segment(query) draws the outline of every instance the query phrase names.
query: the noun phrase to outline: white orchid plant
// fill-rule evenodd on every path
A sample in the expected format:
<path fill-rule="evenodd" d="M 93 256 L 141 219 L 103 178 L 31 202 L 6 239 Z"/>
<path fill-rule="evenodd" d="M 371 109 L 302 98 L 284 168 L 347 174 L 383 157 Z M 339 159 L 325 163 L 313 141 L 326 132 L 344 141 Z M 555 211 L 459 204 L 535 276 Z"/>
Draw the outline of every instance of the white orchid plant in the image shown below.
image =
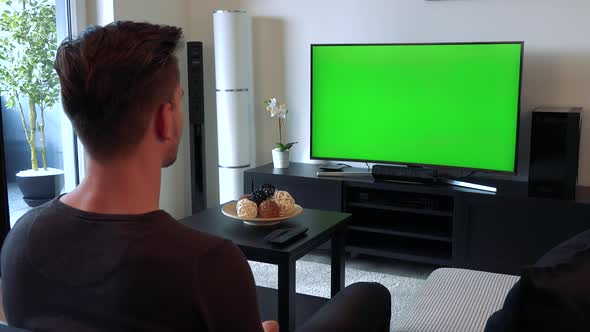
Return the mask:
<path fill-rule="evenodd" d="M 276 98 L 271 98 L 265 101 L 266 109 L 270 114 L 271 118 L 278 118 L 279 132 L 279 142 L 276 143 L 276 149 L 282 152 L 289 151 L 294 144 L 297 144 L 297 142 L 291 142 L 284 144 L 282 142 L 282 126 L 283 122 L 286 118 L 288 111 L 286 105 L 278 102 Z"/>

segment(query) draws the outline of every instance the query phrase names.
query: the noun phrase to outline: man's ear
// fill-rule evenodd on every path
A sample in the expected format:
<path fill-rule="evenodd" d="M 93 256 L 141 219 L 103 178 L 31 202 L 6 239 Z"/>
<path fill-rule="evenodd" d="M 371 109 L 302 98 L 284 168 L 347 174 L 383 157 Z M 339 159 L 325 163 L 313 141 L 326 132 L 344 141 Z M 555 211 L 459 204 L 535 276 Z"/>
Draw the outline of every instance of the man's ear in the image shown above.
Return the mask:
<path fill-rule="evenodd" d="M 157 137 L 161 141 L 165 141 L 173 138 L 173 124 L 172 107 L 171 103 L 164 103 L 159 106 L 156 112 L 155 119 L 155 128 Z"/>

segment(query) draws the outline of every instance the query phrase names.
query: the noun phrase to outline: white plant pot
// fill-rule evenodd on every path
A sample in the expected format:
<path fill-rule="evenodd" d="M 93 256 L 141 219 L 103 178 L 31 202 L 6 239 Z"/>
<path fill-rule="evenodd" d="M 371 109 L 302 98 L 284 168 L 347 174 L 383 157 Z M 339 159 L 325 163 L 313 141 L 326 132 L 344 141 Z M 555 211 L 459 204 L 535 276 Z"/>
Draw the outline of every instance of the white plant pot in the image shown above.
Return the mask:
<path fill-rule="evenodd" d="M 272 151 L 273 160 L 274 168 L 288 168 L 289 166 L 289 162 L 290 152 L 289 150 L 282 152 L 278 149 L 274 148 Z"/>

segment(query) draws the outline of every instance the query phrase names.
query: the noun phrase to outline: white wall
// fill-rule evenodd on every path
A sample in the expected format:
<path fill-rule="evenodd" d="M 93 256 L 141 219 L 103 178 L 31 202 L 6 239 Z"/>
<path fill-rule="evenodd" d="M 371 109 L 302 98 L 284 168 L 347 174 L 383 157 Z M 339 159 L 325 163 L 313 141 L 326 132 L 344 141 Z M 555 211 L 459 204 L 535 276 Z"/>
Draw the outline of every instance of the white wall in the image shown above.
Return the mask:
<path fill-rule="evenodd" d="M 87 17 L 86 22 L 89 22 L 90 24 L 105 25 L 113 21 L 114 19 L 114 5 L 113 0 L 87 0 L 85 4 L 87 11 Z"/>
<path fill-rule="evenodd" d="M 185 113 L 185 122 L 183 138 L 180 144 L 177 160 L 173 166 L 163 170 L 160 203 L 160 207 L 176 218 L 181 218 L 191 214 L 190 160 L 189 143 L 188 110 L 188 101 L 186 93 L 182 100 L 182 106 Z M 172 25 L 180 27 L 187 31 L 189 18 L 187 10 L 188 6 L 187 0 L 169 0 L 165 1 L 155 0 L 114 0 L 114 20 L 125 20 L 146 21 L 152 23 Z M 186 48 L 179 50 L 178 56 L 180 67 L 182 88 L 187 92 L 187 71 Z"/>
<path fill-rule="evenodd" d="M 527 177 L 530 125 L 530 110 L 537 105 L 572 105 L 585 107 L 585 116 L 590 116 L 590 21 L 587 16 L 590 11 L 590 3 L 586 0 L 446 0 L 435 1 L 413 0 L 283 0 L 279 1 L 257 0 L 189 0 L 189 39 L 203 41 L 205 48 L 205 99 L 207 131 L 207 173 L 213 177 L 217 171 L 213 54 L 212 13 L 213 9 L 243 9 L 253 16 L 255 101 L 256 108 L 258 161 L 264 163 L 272 161 L 270 151 L 278 135 L 275 123 L 263 114 L 262 101 L 271 95 L 286 101 L 290 110 L 288 124 L 288 139 L 301 142 L 292 151 L 292 161 L 309 162 L 309 123 L 310 59 L 309 43 L 351 43 L 522 40 L 526 41 L 523 79 L 521 135 L 519 170 L 522 179 Z M 590 186 L 590 121 L 583 121 L 579 175 L 579 183 Z M 208 193 L 213 196 L 217 189 L 213 181 L 209 181 Z"/>

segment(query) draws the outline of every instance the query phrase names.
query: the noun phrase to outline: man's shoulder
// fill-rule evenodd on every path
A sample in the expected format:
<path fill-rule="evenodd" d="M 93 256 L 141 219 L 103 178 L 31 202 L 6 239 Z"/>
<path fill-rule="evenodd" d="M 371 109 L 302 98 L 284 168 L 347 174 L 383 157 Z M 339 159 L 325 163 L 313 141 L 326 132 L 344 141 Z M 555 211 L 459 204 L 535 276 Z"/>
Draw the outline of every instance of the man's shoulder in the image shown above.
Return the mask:
<path fill-rule="evenodd" d="M 63 237 L 63 232 L 74 233 L 80 237 L 89 236 L 91 232 L 93 237 L 101 237 L 106 240 L 112 237 L 123 236 L 129 241 L 150 239 L 147 243 L 154 245 L 158 243 L 157 247 L 174 247 L 174 251 L 183 251 L 190 252 L 194 255 L 207 252 L 212 249 L 234 244 L 219 237 L 195 230 L 179 222 L 167 212 L 161 210 L 139 216 L 111 215 L 92 213 L 76 210 L 53 200 L 41 206 L 34 208 L 21 217 L 14 226 L 10 233 L 21 238 L 37 237 L 41 235 L 45 237 L 53 237 L 52 235 Z"/>
<path fill-rule="evenodd" d="M 45 210 L 47 203 L 30 210 L 20 217 L 11 228 L 2 244 L 1 261 L 2 269 L 4 269 L 7 262 L 7 260 L 14 261 L 16 256 L 20 257 L 23 253 L 28 243 L 28 236 L 30 232 L 31 225 L 38 219 L 40 214 Z"/>
<path fill-rule="evenodd" d="M 40 206 L 34 207 L 30 210 L 23 214 L 15 223 L 11 228 L 9 233 L 22 233 L 26 231 L 30 226 L 33 223 L 50 207 L 50 201 Z"/>

